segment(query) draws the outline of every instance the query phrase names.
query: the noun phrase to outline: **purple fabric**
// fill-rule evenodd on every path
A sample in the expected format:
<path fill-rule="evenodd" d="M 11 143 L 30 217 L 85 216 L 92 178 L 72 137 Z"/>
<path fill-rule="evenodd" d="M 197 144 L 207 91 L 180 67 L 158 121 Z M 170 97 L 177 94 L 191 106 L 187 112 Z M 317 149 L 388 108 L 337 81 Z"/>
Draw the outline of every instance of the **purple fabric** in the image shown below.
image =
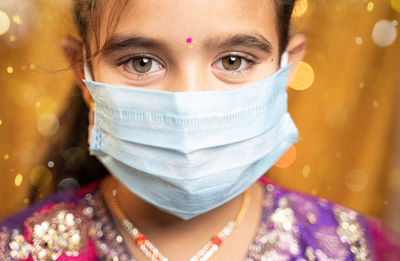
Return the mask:
<path fill-rule="evenodd" d="M 393 242 L 400 238 L 396 236 L 384 236 L 391 231 L 387 227 L 383 229 L 353 210 L 344 207 L 327 200 L 302 193 L 285 189 L 263 178 L 259 180 L 264 184 L 265 192 L 263 202 L 263 215 L 256 234 L 247 254 L 246 261 L 255 260 L 326 260 L 330 259 L 341 260 L 376 260 L 383 261 L 400 260 L 400 242 Z M 100 180 L 76 192 L 68 191 L 55 193 L 25 209 L 0 222 L 0 259 L 10 260 L 8 245 L 11 238 L 1 232 L 16 229 L 22 234 L 26 233 L 23 222 L 43 207 L 61 203 L 73 202 L 81 204 L 85 207 L 92 206 L 97 214 L 89 221 L 102 222 L 104 230 L 109 234 L 113 234 L 112 238 L 108 240 L 103 236 L 87 241 L 94 246 L 73 260 L 104 260 L 105 256 L 118 255 L 121 261 L 125 258 L 135 260 L 131 255 L 124 244 L 114 245 L 119 232 L 112 219 L 108 209 L 102 202 L 102 197 L 96 198 Z M 96 245 L 100 242 L 108 246 L 109 252 L 100 254 Z M 121 250 L 116 254 L 115 249 Z"/>
<path fill-rule="evenodd" d="M 55 204 L 61 202 L 76 202 L 79 198 L 74 192 L 69 190 L 64 190 L 66 191 L 56 192 L 50 195 L 44 199 L 35 203 L 32 205 L 8 217 L 0 222 L 0 228 L 4 226 L 11 229 L 16 228 L 22 228 L 23 224 L 25 220 L 39 209 L 44 206 L 51 204 Z"/>

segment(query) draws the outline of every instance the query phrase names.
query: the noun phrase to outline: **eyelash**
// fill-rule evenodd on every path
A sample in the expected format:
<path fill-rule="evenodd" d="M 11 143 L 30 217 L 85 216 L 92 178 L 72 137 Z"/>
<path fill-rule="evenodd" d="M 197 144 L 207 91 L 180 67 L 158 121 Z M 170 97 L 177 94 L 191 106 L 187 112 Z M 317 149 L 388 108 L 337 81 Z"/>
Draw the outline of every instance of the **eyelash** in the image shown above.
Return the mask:
<path fill-rule="evenodd" d="M 144 73 L 134 72 L 130 69 L 126 68 L 127 64 L 132 62 L 133 59 L 141 58 L 145 58 L 150 59 L 155 62 L 161 64 L 160 62 L 159 62 L 154 58 L 150 56 L 140 53 L 136 53 L 129 57 L 130 58 L 125 59 L 117 64 L 120 69 L 132 75 L 138 79 L 143 78 L 154 72 L 150 72 Z M 249 71 L 254 65 L 259 63 L 256 60 L 252 59 L 247 56 L 245 56 L 237 54 L 228 54 L 218 59 L 217 62 L 224 58 L 229 57 L 234 57 L 242 59 L 249 64 L 246 69 L 238 70 L 224 70 L 227 74 L 232 75 L 237 75 L 245 73 Z M 216 70 L 223 71 L 219 69 L 218 69 Z M 216 62 L 211 66 L 213 66 Z"/>

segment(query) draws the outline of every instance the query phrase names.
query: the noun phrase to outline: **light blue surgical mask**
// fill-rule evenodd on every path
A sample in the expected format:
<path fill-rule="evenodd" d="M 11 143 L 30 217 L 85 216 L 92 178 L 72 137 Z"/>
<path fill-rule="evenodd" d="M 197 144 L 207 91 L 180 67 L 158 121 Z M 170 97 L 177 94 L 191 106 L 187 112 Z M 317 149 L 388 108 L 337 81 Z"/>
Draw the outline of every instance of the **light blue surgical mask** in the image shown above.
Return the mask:
<path fill-rule="evenodd" d="M 298 131 L 287 110 L 287 96 L 286 87 L 290 65 L 284 64 L 288 56 L 284 56 L 281 69 L 263 80 L 230 91 L 213 91 L 171 92 L 124 86 L 117 86 L 93 81 L 85 65 L 85 82 L 95 102 L 94 111 L 94 122 L 89 149 L 115 177 L 134 193 L 144 200 L 162 210 L 186 220 L 216 208 L 242 193 L 262 176 L 284 153 L 298 139 Z"/>

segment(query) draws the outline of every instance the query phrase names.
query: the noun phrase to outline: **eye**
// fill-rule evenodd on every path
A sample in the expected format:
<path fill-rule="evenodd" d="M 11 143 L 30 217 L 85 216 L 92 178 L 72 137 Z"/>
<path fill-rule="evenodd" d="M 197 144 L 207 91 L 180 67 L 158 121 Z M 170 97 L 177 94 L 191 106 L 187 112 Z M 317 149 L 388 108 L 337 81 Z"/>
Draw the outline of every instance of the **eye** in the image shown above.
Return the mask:
<path fill-rule="evenodd" d="M 212 67 L 215 68 L 220 71 L 228 71 L 229 73 L 242 72 L 248 70 L 255 62 L 245 57 L 237 55 L 230 55 L 222 58 L 215 62 Z"/>
<path fill-rule="evenodd" d="M 145 76 L 151 73 L 159 71 L 163 69 L 164 67 L 158 62 L 154 59 L 150 57 L 144 56 L 135 56 L 130 58 L 126 61 L 121 63 L 120 65 L 123 70 L 129 73 L 133 74 L 137 77 Z"/>

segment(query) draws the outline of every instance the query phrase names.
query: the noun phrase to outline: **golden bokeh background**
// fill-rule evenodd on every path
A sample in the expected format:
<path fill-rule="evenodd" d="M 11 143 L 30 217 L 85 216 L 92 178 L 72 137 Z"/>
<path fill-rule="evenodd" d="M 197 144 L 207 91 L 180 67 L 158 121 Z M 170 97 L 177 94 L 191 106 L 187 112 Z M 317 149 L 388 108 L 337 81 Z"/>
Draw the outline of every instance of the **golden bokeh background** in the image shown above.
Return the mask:
<path fill-rule="evenodd" d="M 289 88 L 289 110 L 299 130 L 299 142 L 286 153 L 269 172 L 268 177 L 289 188 L 327 198 L 371 216 L 378 216 L 388 221 L 391 226 L 400 230 L 400 43 L 399 37 L 400 0 L 298 0 L 293 19 L 293 32 L 304 32 L 308 38 L 308 48 L 306 56 Z M 71 93 L 73 78 L 71 71 L 55 72 L 68 66 L 62 55 L 60 44 L 65 35 L 76 35 L 69 0 L 1 0 L 0 5 L 0 74 L 0 218 L 7 216 L 29 205 L 29 192 L 32 186 L 38 187 L 41 199 L 51 193 L 55 185 L 52 170 L 57 161 L 42 162 L 42 158 L 50 144 L 49 138 L 57 135 L 61 111 L 68 110 L 64 102 Z"/>

